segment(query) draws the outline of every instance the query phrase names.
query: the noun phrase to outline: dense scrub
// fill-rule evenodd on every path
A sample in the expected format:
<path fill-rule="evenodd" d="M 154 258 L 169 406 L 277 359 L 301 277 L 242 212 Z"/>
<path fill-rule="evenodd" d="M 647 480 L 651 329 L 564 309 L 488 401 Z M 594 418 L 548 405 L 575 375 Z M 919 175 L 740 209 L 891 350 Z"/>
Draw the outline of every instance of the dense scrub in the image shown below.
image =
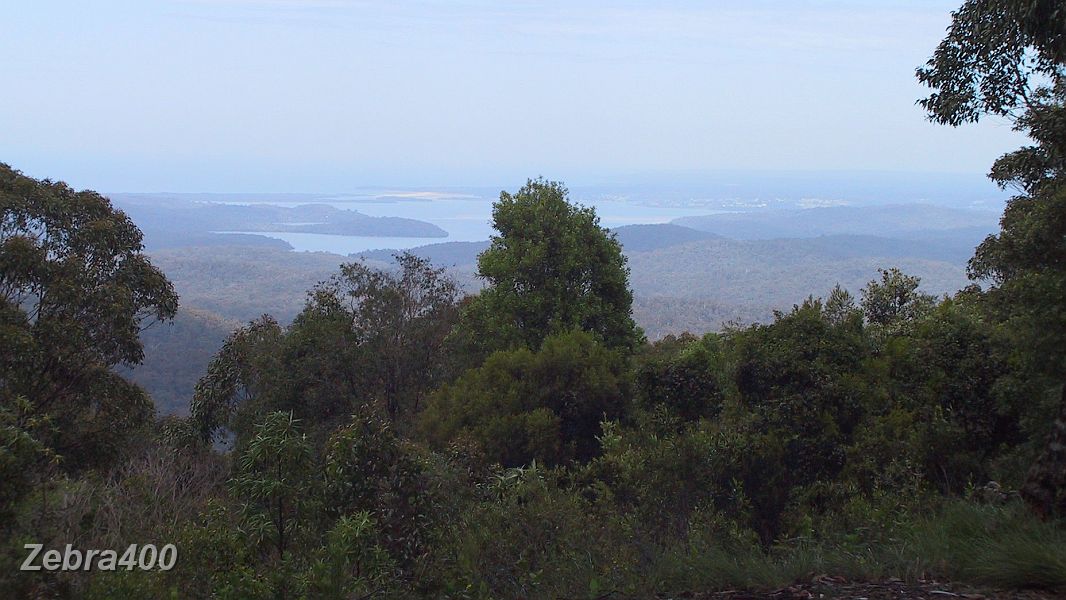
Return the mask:
<path fill-rule="evenodd" d="M 148 432 L 106 476 L 53 480 L 41 486 L 14 516 L 5 562 L 15 565 L 25 539 L 108 548 L 149 540 L 177 543 L 182 557 L 174 571 L 19 576 L 15 581 L 23 592 L 96 597 L 190 596 L 251 597 L 595 597 L 610 591 L 637 597 L 657 591 L 780 586 L 815 572 L 862 579 L 938 577 L 994 586 L 1066 586 L 1066 527 L 1034 518 L 1014 494 L 1047 424 L 1047 403 L 1013 395 L 1016 373 L 1005 359 L 995 331 L 967 296 L 931 303 L 914 296 L 922 308 L 881 326 L 836 291 L 827 301 L 810 300 L 766 325 L 645 345 L 621 362 L 586 333 L 548 337 L 539 349 L 500 351 L 430 394 L 425 410 L 390 419 L 372 383 L 351 392 L 307 386 L 293 398 L 284 373 L 299 362 L 270 363 L 282 373 L 238 406 L 233 451 L 222 453 L 203 445 L 196 420 L 169 420 Z M 292 406 L 343 395 L 369 401 L 345 405 L 353 416 Z M 257 338 L 282 350 L 303 331 L 296 325 Z M 870 285 L 866 298 L 894 280 Z"/>

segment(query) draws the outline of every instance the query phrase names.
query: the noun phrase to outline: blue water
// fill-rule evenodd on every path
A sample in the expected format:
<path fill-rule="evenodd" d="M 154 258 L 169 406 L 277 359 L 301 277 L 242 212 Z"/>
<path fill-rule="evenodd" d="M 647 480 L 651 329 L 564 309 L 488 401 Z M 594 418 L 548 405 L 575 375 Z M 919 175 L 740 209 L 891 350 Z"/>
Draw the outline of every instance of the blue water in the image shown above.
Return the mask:
<path fill-rule="evenodd" d="M 289 243 L 295 251 L 310 252 L 328 252 L 343 255 L 356 254 L 371 250 L 386 249 L 407 249 L 434 243 L 446 241 L 454 241 L 448 238 L 377 237 L 285 232 L 272 232 L 212 231 L 220 234 L 235 233 L 259 235 L 282 240 Z"/>
<path fill-rule="evenodd" d="M 222 233 L 253 233 L 287 241 L 296 251 L 326 251 L 344 255 L 377 249 L 407 249 L 429 244 L 456 241 L 486 241 L 494 232 L 491 223 L 492 198 L 474 197 L 395 198 L 386 201 L 376 196 L 323 197 L 305 202 L 268 202 L 272 205 L 290 207 L 311 203 L 327 204 L 343 210 L 355 210 L 367 215 L 379 217 L 389 216 L 409 218 L 429 222 L 442 228 L 450 234 L 445 238 L 373 237 L 283 232 L 217 232 Z M 669 207 L 651 206 L 601 198 L 588 203 L 596 209 L 602 226 L 612 228 L 634 224 L 665 223 L 682 216 L 701 215 L 717 212 L 703 207 Z M 240 201 L 233 204 L 251 204 L 255 201 Z"/>

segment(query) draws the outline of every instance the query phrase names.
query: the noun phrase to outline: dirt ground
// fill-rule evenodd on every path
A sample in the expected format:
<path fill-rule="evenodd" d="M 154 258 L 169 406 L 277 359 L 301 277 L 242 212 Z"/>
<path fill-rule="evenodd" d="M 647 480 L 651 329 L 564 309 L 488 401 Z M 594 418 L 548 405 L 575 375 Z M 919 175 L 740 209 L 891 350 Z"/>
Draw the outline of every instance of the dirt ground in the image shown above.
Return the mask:
<path fill-rule="evenodd" d="M 910 583 L 892 579 L 879 582 L 850 582 L 843 578 L 824 576 L 813 579 L 810 583 L 801 583 L 777 590 L 766 592 L 732 590 L 713 592 L 688 592 L 676 594 L 661 594 L 656 596 L 656 600 L 820 600 L 838 599 L 859 600 L 1043 600 L 1066 599 L 1066 592 L 1038 591 L 994 591 L 973 589 L 967 586 L 929 581 Z"/>

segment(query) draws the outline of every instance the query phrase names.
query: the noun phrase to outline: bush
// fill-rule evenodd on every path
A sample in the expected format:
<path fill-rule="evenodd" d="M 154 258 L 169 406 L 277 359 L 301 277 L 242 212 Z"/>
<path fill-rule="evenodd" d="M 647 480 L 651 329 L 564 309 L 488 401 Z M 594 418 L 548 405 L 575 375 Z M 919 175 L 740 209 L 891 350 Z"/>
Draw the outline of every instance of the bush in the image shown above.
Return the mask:
<path fill-rule="evenodd" d="M 660 403 L 682 418 L 691 421 L 701 418 L 715 418 L 721 413 L 724 396 L 723 385 L 719 378 L 722 370 L 722 360 L 718 337 L 709 333 L 704 339 L 682 342 L 680 348 L 657 352 L 643 362 L 636 374 L 638 399 L 645 410 Z M 675 342 L 671 340 L 662 345 L 669 347 Z"/>
<path fill-rule="evenodd" d="M 626 569 L 632 562 L 624 536 L 616 521 L 599 519 L 579 494 L 560 486 L 558 474 L 535 465 L 527 468 L 515 468 L 498 471 L 479 487 L 483 498 L 464 513 L 455 527 L 447 549 L 451 565 L 451 593 L 457 596 L 479 598 L 549 598 L 595 596 L 626 581 Z"/>
<path fill-rule="evenodd" d="M 351 424 L 334 432 L 326 445 L 323 469 L 325 513 L 329 519 L 347 519 L 365 513 L 376 522 L 374 529 L 378 532 L 380 544 L 399 565 L 410 568 L 426 553 L 427 538 L 432 522 L 432 498 L 422 466 L 410 446 L 396 435 L 385 419 L 371 414 L 353 417 Z"/>
<path fill-rule="evenodd" d="M 537 352 L 522 349 L 494 353 L 481 367 L 469 371 L 433 395 L 420 419 L 420 432 L 439 449 L 456 439 L 466 437 L 481 445 L 487 459 L 509 467 L 525 465 L 535 460 L 548 465 L 587 460 L 599 452 L 600 421 L 622 417 L 628 396 L 626 363 L 620 354 L 600 345 L 591 334 L 577 331 L 548 337 Z"/>

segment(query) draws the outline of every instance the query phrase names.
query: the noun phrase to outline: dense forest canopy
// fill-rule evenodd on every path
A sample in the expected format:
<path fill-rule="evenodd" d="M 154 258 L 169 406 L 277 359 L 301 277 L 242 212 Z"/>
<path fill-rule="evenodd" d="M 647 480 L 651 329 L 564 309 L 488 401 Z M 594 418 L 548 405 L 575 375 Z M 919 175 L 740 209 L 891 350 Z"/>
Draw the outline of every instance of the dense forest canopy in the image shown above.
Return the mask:
<path fill-rule="evenodd" d="M 141 329 L 179 314 L 173 285 L 145 256 L 139 229 L 104 197 L 0 167 L 0 580 L 12 597 L 103 598 L 645 598 L 655 594 L 787 586 L 821 573 L 915 587 L 928 578 L 965 586 L 1066 590 L 1066 172 L 1065 10 L 1049 0 L 969 0 L 953 15 L 952 28 L 918 78 L 933 90 L 921 103 L 933 120 L 954 126 L 990 114 L 1010 117 L 1034 142 L 996 162 L 991 177 L 1015 191 L 997 231 L 978 246 L 969 266 L 972 285 L 948 298 L 921 292 L 920 278 L 887 264 L 856 296 L 838 285 L 757 323 L 648 341 L 634 321 L 629 265 L 615 234 L 600 226 L 595 210 L 572 202 L 563 184 L 536 178 L 495 202 L 495 236 L 476 258 L 482 288 L 469 292 L 426 257 L 400 253 L 391 264 L 354 260 L 309 290 L 292 322 L 264 314 L 235 329 L 205 366 L 184 415 L 154 418 L 147 394 L 117 373 L 143 360 Z M 173 568 L 20 572 L 27 542 L 49 547 L 119 548 L 148 542 L 174 544 L 180 555 Z"/>

